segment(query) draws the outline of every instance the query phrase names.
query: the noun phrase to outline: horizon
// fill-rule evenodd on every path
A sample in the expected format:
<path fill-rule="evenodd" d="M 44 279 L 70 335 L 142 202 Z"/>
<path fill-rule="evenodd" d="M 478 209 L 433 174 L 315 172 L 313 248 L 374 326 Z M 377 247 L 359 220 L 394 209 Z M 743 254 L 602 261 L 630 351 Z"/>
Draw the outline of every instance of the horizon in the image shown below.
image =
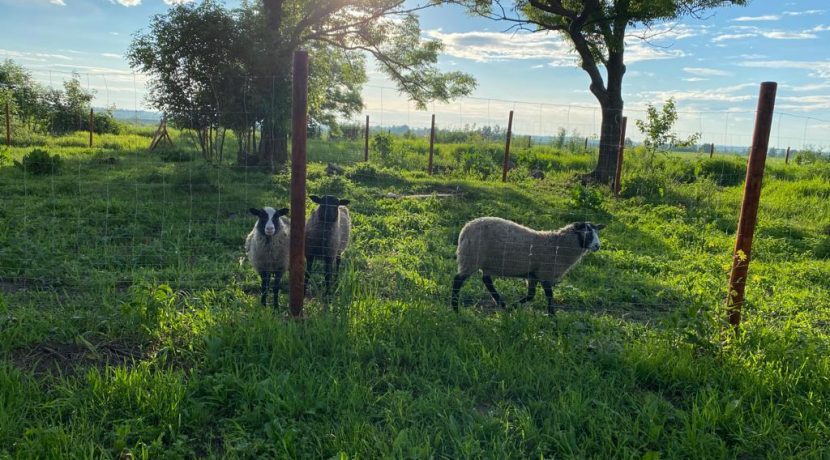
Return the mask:
<path fill-rule="evenodd" d="M 626 44 L 627 73 L 623 83 L 623 94 L 629 125 L 627 136 L 638 142 L 642 138 L 632 120 L 642 118 L 646 104 L 660 105 L 671 96 L 676 100 L 679 117 L 676 130 L 681 137 L 701 132 L 700 143 L 741 146 L 750 142 L 758 89 L 762 81 L 776 81 L 779 85 L 770 147 L 778 149 L 812 147 L 825 150 L 830 144 L 830 53 L 823 44 L 830 38 L 830 10 L 819 0 L 806 0 L 775 5 L 752 1 L 748 7 L 728 7 L 711 10 L 705 20 L 687 19 L 655 25 L 649 45 L 633 37 Z M 560 127 L 592 138 L 598 132 L 599 106 L 588 90 L 589 80 L 562 39 L 556 34 L 505 32 L 498 22 L 466 15 L 461 8 L 446 6 L 425 9 L 419 15 L 424 39 L 442 39 L 445 49 L 438 59 L 441 70 L 459 70 L 473 74 L 479 83 L 473 95 L 445 104 L 433 103 L 428 111 L 417 111 L 369 61 L 369 82 L 363 88 L 365 110 L 353 118 L 360 121 L 369 114 L 373 126 L 407 125 L 413 128 L 428 127 L 431 114 L 435 112 L 438 128 L 451 129 L 507 125 L 507 112 L 515 110 L 514 132 L 525 135 L 554 136 Z M 148 76 L 131 71 L 124 57 L 133 34 L 146 26 L 151 17 L 184 0 L 0 0 L 0 5 L 9 13 L 0 18 L 0 59 L 11 59 L 26 68 L 40 84 L 54 88 L 77 72 L 86 88 L 96 92 L 93 105 L 131 111 L 152 110 L 145 99 Z"/>

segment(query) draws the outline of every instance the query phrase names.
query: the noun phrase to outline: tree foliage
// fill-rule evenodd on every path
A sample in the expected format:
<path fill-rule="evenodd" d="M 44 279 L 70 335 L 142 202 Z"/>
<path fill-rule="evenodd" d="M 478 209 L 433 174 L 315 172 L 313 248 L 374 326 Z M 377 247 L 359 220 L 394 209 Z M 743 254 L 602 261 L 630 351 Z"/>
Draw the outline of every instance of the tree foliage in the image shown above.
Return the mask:
<path fill-rule="evenodd" d="M 674 126 L 678 117 L 675 105 L 673 98 L 669 98 L 660 110 L 651 104 L 647 104 L 647 115 L 646 120 L 636 120 L 635 123 L 640 132 L 645 136 L 644 144 L 652 159 L 657 152 L 670 152 L 676 147 L 685 147 L 695 144 L 700 138 L 700 133 L 695 133 L 687 138 L 680 138 L 674 130 Z"/>
<path fill-rule="evenodd" d="M 272 169 L 287 159 L 287 138 L 290 122 L 292 54 L 297 49 L 307 49 L 310 54 L 309 110 L 312 124 L 336 129 L 338 119 L 349 118 L 362 109 L 361 89 L 366 80 L 366 54 L 373 56 L 382 70 L 420 107 L 433 100 L 445 101 L 471 92 L 475 85 L 472 77 L 458 72 L 442 73 L 435 66 L 441 42 L 421 40 L 419 22 L 413 11 L 405 9 L 403 0 L 346 0 L 331 2 L 304 0 L 243 0 L 238 9 L 228 9 L 213 0 L 206 0 L 198 4 L 179 5 L 152 20 L 149 30 L 136 36 L 128 55 L 132 66 L 152 76 L 150 102 L 182 124 L 200 131 L 217 132 L 226 128 L 235 130 L 240 140 L 239 149 L 254 150 L 250 135 L 260 132 L 259 152 L 265 165 Z M 210 147 L 210 135 L 204 136 L 203 149 Z"/>

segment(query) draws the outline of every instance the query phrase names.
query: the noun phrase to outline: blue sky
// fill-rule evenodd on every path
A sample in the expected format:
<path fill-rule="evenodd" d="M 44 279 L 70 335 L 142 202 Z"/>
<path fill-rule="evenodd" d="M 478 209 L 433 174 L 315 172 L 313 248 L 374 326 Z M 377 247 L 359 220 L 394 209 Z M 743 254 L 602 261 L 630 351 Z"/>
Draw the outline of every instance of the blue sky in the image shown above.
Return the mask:
<path fill-rule="evenodd" d="M 723 8 L 711 11 L 704 20 L 686 19 L 670 24 L 660 24 L 650 31 L 633 30 L 625 51 L 628 69 L 624 82 L 624 97 L 629 118 L 641 118 L 644 105 L 675 97 L 681 112 L 680 133 L 702 132 L 704 141 L 735 144 L 748 144 L 759 82 L 778 81 L 779 87 L 772 146 L 803 145 L 830 146 L 830 5 L 826 0 L 773 1 L 755 0 L 747 7 Z M 456 128 L 466 125 L 505 124 L 508 109 L 516 112 L 516 130 L 533 134 L 553 134 L 561 127 L 589 136 L 597 131 L 597 104 L 587 89 L 588 77 L 579 68 L 565 41 L 556 35 L 505 32 L 503 24 L 468 16 L 460 8 L 445 6 L 420 13 L 424 38 L 442 39 L 446 46 L 439 65 L 446 70 L 462 70 L 476 75 L 479 84 L 473 98 L 431 107 L 429 113 L 417 112 L 378 72 L 371 72 L 371 81 L 365 92 L 366 112 L 373 116 L 373 123 L 406 123 L 426 126 L 430 112 L 436 112 L 440 125 Z M 133 33 L 145 26 L 149 18 L 181 0 L 0 0 L 0 58 L 11 58 L 34 71 L 37 79 L 57 86 L 72 71 L 78 71 L 90 88 L 97 90 L 97 104 L 115 104 L 123 109 L 143 108 L 145 76 L 132 74 L 123 56 Z M 648 44 L 634 35 L 648 33 Z M 629 137 L 639 137 L 631 125 Z"/>

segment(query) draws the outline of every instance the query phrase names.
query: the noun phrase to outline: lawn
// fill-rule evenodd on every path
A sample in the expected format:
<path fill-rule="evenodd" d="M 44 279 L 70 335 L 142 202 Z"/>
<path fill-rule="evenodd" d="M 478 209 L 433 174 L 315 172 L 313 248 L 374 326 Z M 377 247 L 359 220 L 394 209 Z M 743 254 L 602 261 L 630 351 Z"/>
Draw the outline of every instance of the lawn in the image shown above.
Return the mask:
<path fill-rule="evenodd" d="M 395 141 L 393 149 L 364 164 L 360 142 L 309 142 L 308 194 L 334 194 L 352 201 L 353 237 L 329 314 L 323 314 L 318 295 L 306 301 L 307 319 L 286 320 L 284 293 L 280 312 L 258 304 L 258 277 L 243 259 L 243 239 L 254 223 L 249 206 L 288 206 L 288 172 L 271 175 L 252 169 L 208 165 L 190 150 L 147 153 L 148 133 L 105 137 L 91 150 L 80 134 L 40 142 L 62 162 L 54 174 L 37 175 L 12 165 L 34 147 L 4 149 L 0 167 L 0 458 L 110 457 L 351 458 L 405 457 L 570 458 L 826 458 L 830 452 L 830 168 L 827 164 L 790 165 L 771 159 L 767 167 L 741 333 L 735 337 L 723 322 L 727 280 L 742 190 L 740 158 L 658 158 L 652 165 L 633 153 L 620 199 L 599 188 L 584 188 L 572 179 L 594 162 L 591 152 L 561 152 L 546 146 L 518 149 L 508 183 L 501 184 L 497 147 L 477 144 L 438 145 L 436 177 L 425 174 L 425 140 Z M 553 292 L 562 310 L 548 317 L 541 291 L 531 305 L 504 311 L 494 309 L 479 278 L 464 285 L 460 315 L 448 306 L 457 235 L 465 221 L 485 214 L 505 217 L 535 228 L 554 229 L 577 219 L 605 223 L 601 250 L 586 257 Z M 501 278 L 495 284 L 509 302 L 524 295 L 524 283 Z M 331 160 L 345 167 L 345 174 L 329 176 L 324 169 Z M 531 169 L 545 170 L 545 180 L 528 178 Z M 396 198 L 437 192 L 450 197 Z"/>

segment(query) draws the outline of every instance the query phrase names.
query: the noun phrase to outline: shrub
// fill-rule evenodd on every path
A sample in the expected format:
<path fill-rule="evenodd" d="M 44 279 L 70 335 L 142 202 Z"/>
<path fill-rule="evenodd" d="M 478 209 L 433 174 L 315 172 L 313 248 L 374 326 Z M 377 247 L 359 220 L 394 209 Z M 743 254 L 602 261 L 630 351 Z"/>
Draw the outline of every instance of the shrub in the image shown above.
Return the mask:
<path fill-rule="evenodd" d="M 603 194 L 597 189 L 580 185 L 571 189 L 571 205 L 576 208 L 581 209 L 590 209 L 597 210 L 601 209 L 603 201 Z"/>
<path fill-rule="evenodd" d="M 661 198 L 665 195 L 667 187 L 667 179 L 661 174 L 636 173 L 623 178 L 620 195 L 626 198 L 638 196 L 654 198 L 656 197 Z"/>
<path fill-rule="evenodd" d="M 62 161 L 57 154 L 53 156 L 44 150 L 40 149 L 35 149 L 24 156 L 20 162 L 16 161 L 13 164 L 28 173 L 40 175 L 54 174 L 58 174 Z"/>
<path fill-rule="evenodd" d="M 394 137 L 389 133 L 380 132 L 374 135 L 372 139 L 372 148 L 374 152 L 378 153 L 383 160 L 387 160 L 389 157 L 392 151 L 394 143 Z"/>
<path fill-rule="evenodd" d="M 192 161 L 194 157 L 192 153 L 190 152 L 179 150 L 161 150 L 161 160 L 165 162 L 183 162 Z"/>
<path fill-rule="evenodd" d="M 710 177 L 718 186 L 732 186 L 741 184 L 744 181 L 746 173 L 746 162 L 738 159 L 715 158 L 713 159 L 706 159 L 699 161 L 695 168 L 695 175 L 698 177 Z"/>

